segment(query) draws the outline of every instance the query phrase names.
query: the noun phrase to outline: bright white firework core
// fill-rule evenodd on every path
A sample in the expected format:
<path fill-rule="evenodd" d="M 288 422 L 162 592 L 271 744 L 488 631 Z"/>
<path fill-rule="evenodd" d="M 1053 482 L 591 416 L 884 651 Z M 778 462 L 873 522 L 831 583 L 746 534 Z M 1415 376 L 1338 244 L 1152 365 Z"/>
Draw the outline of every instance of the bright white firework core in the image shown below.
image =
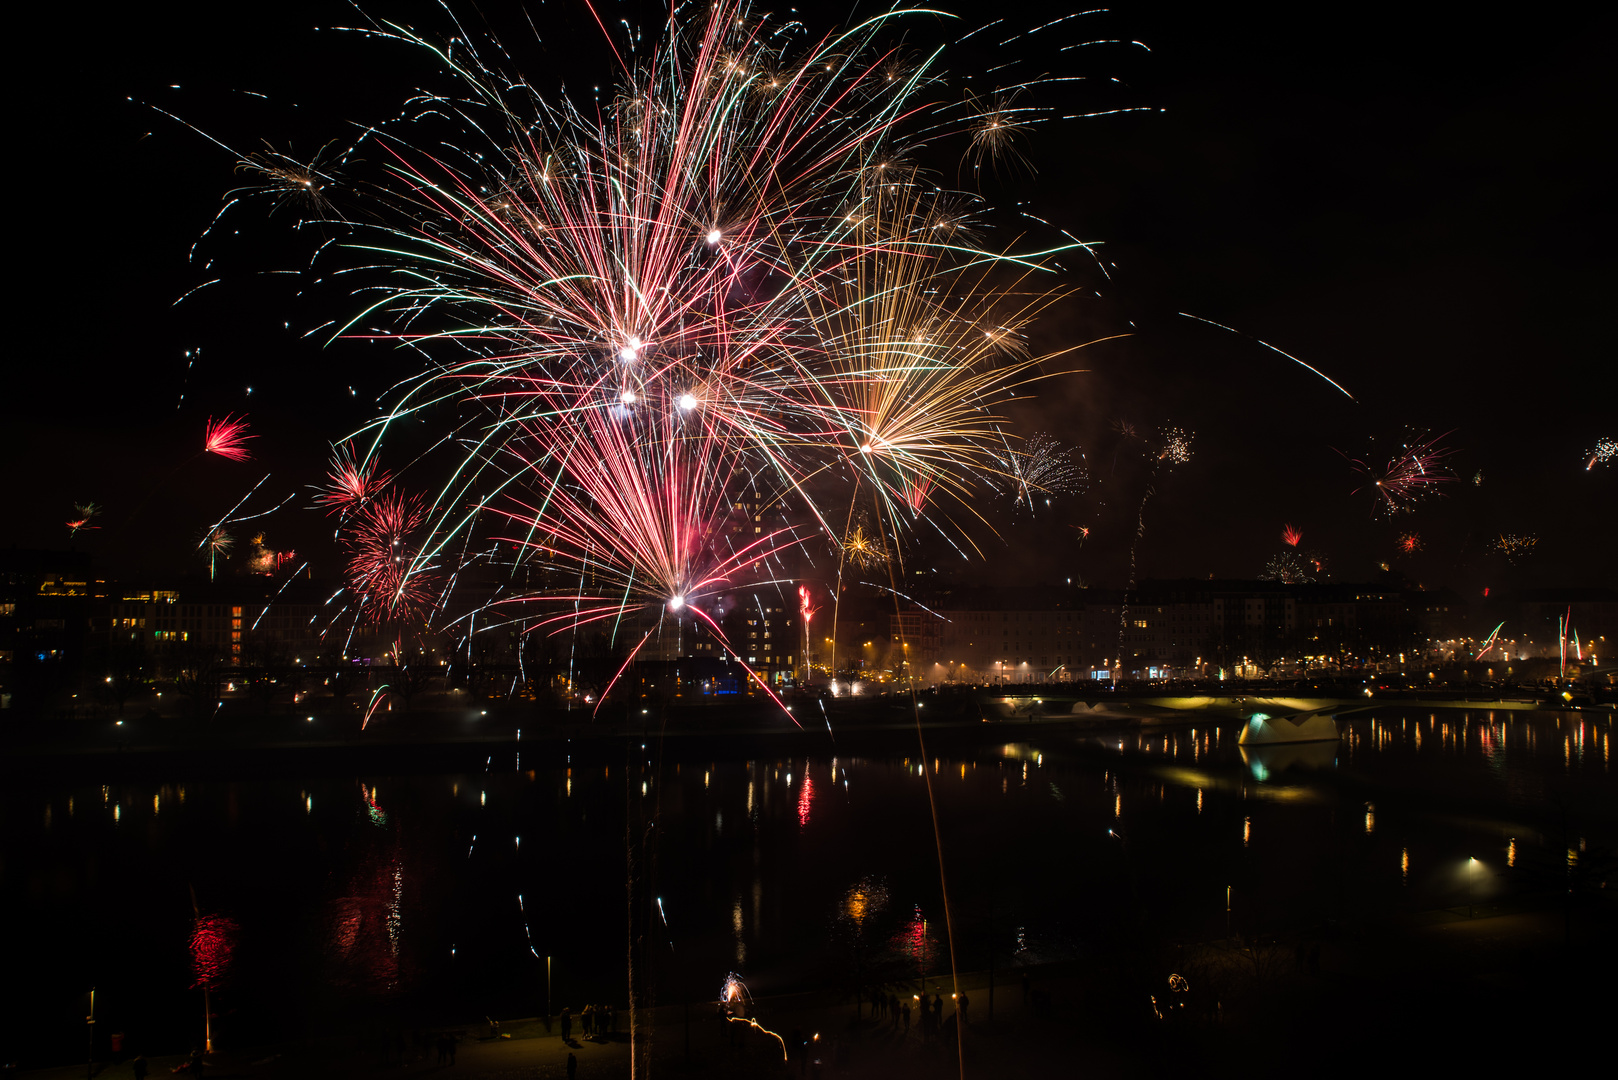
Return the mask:
<path fill-rule="evenodd" d="M 706 241 L 711 245 L 717 245 L 720 241 L 722 237 L 721 230 L 716 228 L 709 231 L 706 236 Z"/>
<path fill-rule="evenodd" d="M 674 595 L 668 602 L 668 606 L 671 610 L 678 611 L 684 606 L 684 597 L 679 595 Z"/>
<path fill-rule="evenodd" d="M 693 409 L 697 406 L 697 401 L 695 397 L 688 392 L 679 396 L 676 403 L 679 408 L 684 411 L 688 411 Z"/>
<path fill-rule="evenodd" d="M 630 405 L 635 403 L 637 399 L 635 392 L 627 389 L 620 394 L 620 399 L 623 404 Z"/>

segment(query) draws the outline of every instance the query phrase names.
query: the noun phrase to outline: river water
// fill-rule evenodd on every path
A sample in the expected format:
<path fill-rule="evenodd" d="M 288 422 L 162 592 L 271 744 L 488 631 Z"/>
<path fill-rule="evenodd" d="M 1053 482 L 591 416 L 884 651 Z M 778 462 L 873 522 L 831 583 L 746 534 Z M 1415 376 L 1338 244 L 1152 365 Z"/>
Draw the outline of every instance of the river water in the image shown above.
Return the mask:
<path fill-rule="evenodd" d="M 105 784 L 14 776 L 5 796 L 3 883 L 14 985 L 28 991 L 6 1017 L 5 1060 L 39 1065 L 83 1059 L 88 988 L 97 987 L 98 1032 L 128 1031 L 132 1045 L 153 1053 L 187 1049 L 201 1038 L 204 1008 L 198 965 L 212 982 L 215 1040 L 248 1044 L 357 1022 L 381 1009 L 428 1018 L 534 1015 L 550 1007 L 624 1002 L 630 899 L 643 906 L 644 985 L 659 1003 L 712 999 L 732 971 L 758 995 L 850 983 L 857 974 L 898 978 L 948 966 L 950 927 L 962 969 L 1079 960 L 1133 933 L 1186 943 L 1238 932 L 1284 935 L 1335 921 L 1491 901 L 1549 889 L 1618 840 L 1618 784 L 1611 769 L 1612 714 L 1481 712 L 1376 711 L 1345 721 L 1343 741 L 1243 756 L 1232 724 L 1078 731 L 1006 724 L 1004 744 L 935 737 L 931 798 L 919 755 L 729 759 L 711 743 L 609 743 L 490 754 L 480 768 L 370 775 L 122 780 Z"/>

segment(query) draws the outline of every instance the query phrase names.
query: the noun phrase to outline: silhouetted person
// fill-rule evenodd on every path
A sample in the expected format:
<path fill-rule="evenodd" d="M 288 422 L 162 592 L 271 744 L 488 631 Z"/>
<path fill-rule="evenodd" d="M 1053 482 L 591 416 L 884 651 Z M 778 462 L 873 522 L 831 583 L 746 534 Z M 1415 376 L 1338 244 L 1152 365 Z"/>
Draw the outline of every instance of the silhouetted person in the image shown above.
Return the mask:
<path fill-rule="evenodd" d="M 958 1000 L 958 1011 L 962 1024 L 966 1023 L 968 1019 L 967 1012 L 969 1004 L 969 998 L 963 991 Z"/>
<path fill-rule="evenodd" d="M 134 1080 L 145 1080 L 148 1069 L 148 1064 L 143 1055 L 137 1055 L 131 1063 Z"/>
<path fill-rule="evenodd" d="M 902 1004 L 901 1012 L 903 1024 L 904 1032 L 907 1036 L 909 1031 L 911 1016 L 911 1004 L 907 1001 Z"/>
<path fill-rule="evenodd" d="M 570 1008 L 564 1007 L 560 1016 L 561 1037 L 565 1043 L 569 1042 L 571 1033 L 572 1023 L 572 1018 Z"/>
<path fill-rule="evenodd" d="M 577 1060 L 575 1055 L 570 1051 L 566 1060 L 566 1073 L 568 1080 L 574 1080 L 577 1070 Z"/>

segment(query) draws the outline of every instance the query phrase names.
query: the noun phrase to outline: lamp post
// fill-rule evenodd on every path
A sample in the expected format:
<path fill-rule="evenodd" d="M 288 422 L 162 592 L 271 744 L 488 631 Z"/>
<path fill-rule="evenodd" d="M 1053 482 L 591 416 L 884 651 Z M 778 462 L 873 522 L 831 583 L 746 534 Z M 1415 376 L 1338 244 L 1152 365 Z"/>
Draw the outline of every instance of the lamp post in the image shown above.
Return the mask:
<path fill-rule="evenodd" d="M 1469 857 L 1467 868 L 1467 881 L 1468 915 L 1469 919 L 1473 918 L 1473 872 L 1477 862 L 1476 857 Z"/>
<path fill-rule="evenodd" d="M 94 1074 L 94 1023 L 95 987 L 91 988 L 89 1002 L 89 1014 L 87 1018 L 87 1080 L 93 1080 Z"/>

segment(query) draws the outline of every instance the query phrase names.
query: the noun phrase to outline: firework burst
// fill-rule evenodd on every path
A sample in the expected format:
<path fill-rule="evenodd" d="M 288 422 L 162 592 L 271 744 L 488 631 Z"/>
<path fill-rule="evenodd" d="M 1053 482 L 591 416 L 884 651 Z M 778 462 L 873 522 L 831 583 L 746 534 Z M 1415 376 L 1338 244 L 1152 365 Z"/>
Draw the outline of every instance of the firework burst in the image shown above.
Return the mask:
<path fill-rule="evenodd" d="M 75 504 L 75 518 L 68 520 L 65 524 L 71 534 L 75 534 L 83 529 L 94 529 L 99 527 L 89 524 L 93 519 L 100 515 L 102 509 L 96 504 L 91 502 L 83 504 Z"/>
<path fill-rule="evenodd" d="M 198 549 L 203 552 L 209 563 L 210 579 L 215 577 L 218 560 L 228 558 L 235 542 L 233 537 L 221 526 L 216 526 L 205 533 Z"/>
<path fill-rule="evenodd" d="M 210 416 L 205 428 L 203 452 L 212 453 L 232 461 L 244 461 L 250 459 L 252 455 L 245 445 L 246 440 L 257 437 L 246 433 L 249 425 L 245 416 L 238 418 L 229 415 L 216 422 Z"/>
<path fill-rule="evenodd" d="M 1586 471 L 1590 471 L 1598 465 L 1606 465 L 1618 456 L 1618 441 L 1610 438 L 1600 439 L 1588 456 L 1586 467 Z"/>
<path fill-rule="evenodd" d="M 875 524 L 844 531 L 843 558 L 866 569 L 899 548 L 899 531 L 966 507 L 985 474 L 1011 473 L 1019 500 L 1063 490 L 1081 475 L 1071 458 L 1035 441 L 1006 469 L 1003 403 L 1070 347 L 1035 356 L 1028 327 L 1064 297 L 1056 259 L 1083 246 L 1070 238 L 1031 254 L 980 245 L 973 196 L 938 189 L 913 163 L 916 146 L 959 139 L 963 158 L 1016 157 L 1018 139 L 1051 115 L 1030 103 L 1032 80 L 964 97 L 945 90 L 939 52 L 913 53 L 888 38 L 911 13 L 890 9 L 817 41 L 796 22 L 777 26 L 736 0 L 671 15 L 664 39 L 619 55 L 617 87 L 589 112 L 483 60 L 506 52 L 458 36 L 453 59 L 426 37 L 380 22 L 369 33 L 414 47 L 441 63 L 449 90 L 422 94 L 397 122 L 361 137 L 382 174 L 357 177 L 359 145 L 304 163 L 273 150 L 235 156 L 273 206 L 296 204 L 345 236 L 318 255 L 374 291 L 336 337 L 393 342 L 424 357 L 420 375 L 400 383 L 363 456 L 340 448 L 318 502 L 343 518 L 353 586 L 373 619 L 424 603 L 421 579 L 439 565 L 454 580 L 453 551 L 487 551 L 494 540 L 525 570 L 493 603 L 511 621 L 540 632 L 569 633 L 592 624 L 649 626 L 630 658 L 669 617 L 713 623 L 706 604 L 718 593 L 778 576 L 778 554 L 816 532 L 836 536 L 817 504 L 839 482 L 874 500 Z M 399 496 L 373 462 L 394 431 L 452 410 L 456 431 L 410 465 L 448 478 L 420 501 Z M 726 523 L 743 488 L 805 526 L 735 533 Z"/>
<path fill-rule="evenodd" d="M 853 528 L 843 539 L 841 546 L 843 554 L 848 563 L 860 569 L 868 570 L 886 563 L 886 555 L 879 539 L 868 532 L 864 524 L 856 524 Z"/>
<path fill-rule="evenodd" d="M 388 472 L 379 470 L 374 459 L 361 457 L 351 442 L 334 447 L 333 458 L 328 471 L 328 483 L 315 500 L 316 504 L 327 507 L 329 513 L 350 514 L 374 497 L 390 482 L 391 476 Z"/>
<path fill-rule="evenodd" d="M 1282 539 L 1284 543 L 1291 547 L 1296 548 L 1300 543 L 1303 535 L 1301 530 L 1288 523 L 1284 525 L 1282 532 Z"/>
<path fill-rule="evenodd" d="M 1396 538 L 1395 545 L 1401 554 L 1409 555 L 1421 551 L 1424 546 L 1420 533 L 1412 532 L 1401 532 Z"/>
<path fill-rule="evenodd" d="M 1416 504 L 1431 496 L 1441 493 L 1444 486 L 1456 480 L 1443 463 L 1456 452 L 1441 443 L 1450 433 L 1434 437 L 1421 433 L 1406 438 L 1384 464 L 1377 466 L 1360 459 L 1348 459 L 1355 470 L 1369 481 L 1350 493 L 1357 494 L 1367 486 L 1377 495 L 1372 511 L 1389 516 L 1413 510 Z"/>
<path fill-rule="evenodd" d="M 1194 433 L 1188 432 L 1176 427 L 1166 427 L 1160 430 L 1158 438 L 1158 459 L 1170 465 L 1182 465 L 1188 463 L 1193 455 Z"/>
<path fill-rule="evenodd" d="M 1285 584 L 1300 584 L 1309 583 L 1315 580 L 1312 563 L 1295 550 L 1288 548 L 1278 553 L 1267 562 L 1264 572 L 1260 576 L 1260 580 L 1278 581 Z"/>
<path fill-rule="evenodd" d="M 1514 565 L 1533 554 L 1538 542 L 1538 537 L 1534 535 L 1500 534 L 1490 545 L 1493 551 L 1503 556 Z"/>
<path fill-rule="evenodd" d="M 1082 464 L 1074 459 L 1074 452 L 1045 434 L 1034 434 L 1020 448 L 1008 450 L 995 459 L 1000 472 L 995 478 L 1001 491 L 1012 496 L 1015 507 L 1032 507 L 1037 498 L 1049 507 L 1054 496 L 1082 490 L 1087 475 Z"/>
<path fill-rule="evenodd" d="M 344 540 L 349 550 L 348 586 L 359 598 L 364 616 L 374 622 L 403 617 L 431 600 L 429 569 L 416 565 L 417 550 L 413 544 L 427 516 L 419 498 L 394 490 L 361 505 Z"/>

